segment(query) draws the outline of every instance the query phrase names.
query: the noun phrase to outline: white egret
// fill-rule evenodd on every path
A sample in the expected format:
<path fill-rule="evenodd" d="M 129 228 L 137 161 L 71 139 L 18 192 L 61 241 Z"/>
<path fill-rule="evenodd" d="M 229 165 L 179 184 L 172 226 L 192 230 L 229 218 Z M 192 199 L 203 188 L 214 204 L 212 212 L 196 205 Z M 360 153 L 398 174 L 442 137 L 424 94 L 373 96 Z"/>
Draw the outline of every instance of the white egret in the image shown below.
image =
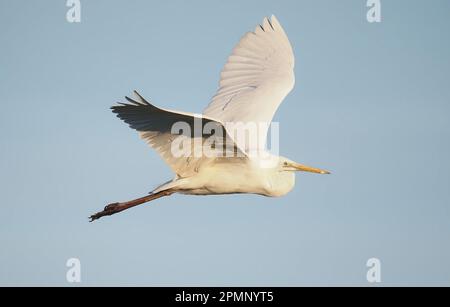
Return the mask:
<path fill-rule="evenodd" d="M 202 115 L 172 111 L 155 107 L 135 91 L 135 100 L 126 96 L 127 102 L 112 107 L 113 112 L 132 128 L 138 131 L 140 135 L 151 147 L 155 149 L 176 174 L 175 178 L 159 186 L 148 195 L 131 201 L 109 204 L 103 210 L 91 216 L 91 221 L 107 215 L 111 215 L 140 204 L 175 193 L 198 195 L 249 193 L 271 196 L 281 196 L 289 192 L 295 185 L 295 171 L 301 171 L 325 174 L 330 172 L 296 163 L 286 158 L 273 155 L 265 151 L 268 124 L 258 131 L 262 141 L 255 143 L 244 142 L 228 129 L 227 123 L 270 123 L 279 105 L 294 86 L 294 57 L 291 45 L 282 27 L 273 15 L 270 20 L 266 17 L 262 24 L 256 27 L 255 31 L 246 33 L 233 50 L 221 73 L 221 77 L 218 91 L 204 111 Z M 194 150 L 186 155 L 179 156 L 174 154 L 173 143 L 178 135 L 173 128 L 177 123 L 183 123 L 194 130 L 197 122 L 204 126 L 212 126 L 214 130 L 223 132 L 215 140 L 215 155 L 196 155 Z M 201 135 L 190 132 L 183 135 L 192 141 L 199 140 L 204 145 L 208 135 L 201 129 Z M 265 153 L 265 155 L 251 154 L 255 152 Z"/>

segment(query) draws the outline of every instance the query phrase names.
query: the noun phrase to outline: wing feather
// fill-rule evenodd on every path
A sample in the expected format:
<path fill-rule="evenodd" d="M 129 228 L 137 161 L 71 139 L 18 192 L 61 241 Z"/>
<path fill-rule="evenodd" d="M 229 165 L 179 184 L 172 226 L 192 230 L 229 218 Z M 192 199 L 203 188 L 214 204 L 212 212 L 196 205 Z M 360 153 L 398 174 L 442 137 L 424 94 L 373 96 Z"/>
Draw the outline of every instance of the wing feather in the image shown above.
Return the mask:
<path fill-rule="evenodd" d="M 219 120 L 223 123 L 236 122 L 270 123 L 277 109 L 283 100 L 292 89 L 295 83 L 294 68 L 295 61 L 293 51 L 287 36 L 276 17 L 272 16 L 270 20 L 266 17 L 261 25 L 257 26 L 253 32 L 246 33 L 232 51 L 222 71 L 218 90 L 202 114 Z M 253 149 L 240 140 L 234 139 L 238 146 L 247 152 Z M 257 133 L 263 133 L 264 137 L 257 140 L 265 140 L 267 128 Z M 258 149 L 264 149 L 265 141 L 258 145 Z"/>
<path fill-rule="evenodd" d="M 138 131 L 142 139 L 146 141 L 150 147 L 156 150 L 163 159 L 179 177 L 187 177 L 193 175 L 205 163 L 221 157 L 245 157 L 245 154 L 238 149 L 236 145 L 226 132 L 224 127 L 220 122 L 205 116 L 201 116 L 183 112 L 177 112 L 158 108 L 147 101 L 135 91 L 136 98 L 124 97 L 129 103 L 124 103 L 111 107 L 112 111 L 132 128 Z M 172 147 L 173 141 L 180 136 L 177 131 L 173 131 L 173 125 L 180 122 L 187 124 L 190 128 L 190 134 L 183 134 L 184 137 L 190 138 L 191 149 L 189 155 L 178 156 L 173 154 Z M 214 139 L 215 152 L 216 156 L 196 154 L 194 146 L 198 141 L 202 145 L 207 141 L 211 141 L 211 136 L 218 130 L 222 131 Z M 203 128 L 207 125 L 211 129 L 211 133 L 206 133 Z M 196 130 L 196 124 L 200 127 L 199 131 Z"/>

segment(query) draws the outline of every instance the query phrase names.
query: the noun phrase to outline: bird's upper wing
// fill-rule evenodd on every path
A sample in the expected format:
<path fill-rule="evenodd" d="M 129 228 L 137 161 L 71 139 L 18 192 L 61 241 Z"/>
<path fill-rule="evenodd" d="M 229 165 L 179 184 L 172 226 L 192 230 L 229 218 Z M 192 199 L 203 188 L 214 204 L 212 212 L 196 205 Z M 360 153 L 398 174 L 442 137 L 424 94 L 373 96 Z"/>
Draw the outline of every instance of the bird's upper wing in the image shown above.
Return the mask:
<path fill-rule="evenodd" d="M 294 71 L 294 54 L 290 43 L 282 27 L 274 15 L 270 20 L 265 18 L 262 25 L 256 27 L 255 31 L 246 33 L 233 50 L 221 73 L 221 78 L 218 91 L 204 111 L 203 114 L 219 120 L 223 123 L 238 122 L 270 123 L 278 107 L 282 101 L 293 88 L 295 82 Z M 262 134 L 263 144 L 258 144 L 259 149 L 264 149 L 267 129 L 258 132 Z M 248 144 L 241 144 L 236 140 L 241 149 L 249 150 Z"/>
<path fill-rule="evenodd" d="M 222 157 L 232 157 L 245 158 L 245 154 L 238 149 L 234 143 L 228 136 L 223 126 L 220 122 L 204 116 L 167 110 L 155 107 L 147 101 L 135 91 L 136 100 L 126 97 L 128 103 L 124 103 L 111 107 L 112 111 L 132 128 L 138 131 L 140 135 L 150 146 L 156 150 L 165 161 L 179 177 L 187 177 L 198 171 L 199 167 L 208 160 L 212 160 Z M 179 149 L 185 149 L 190 146 L 190 150 L 184 151 L 182 155 L 178 152 L 173 152 Z M 176 139 L 181 136 L 190 143 L 183 143 Z M 213 147 L 212 151 L 206 151 L 209 147 Z M 179 128 L 183 129 L 181 134 Z M 180 122 L 182 125 L 175 125 Z"/>

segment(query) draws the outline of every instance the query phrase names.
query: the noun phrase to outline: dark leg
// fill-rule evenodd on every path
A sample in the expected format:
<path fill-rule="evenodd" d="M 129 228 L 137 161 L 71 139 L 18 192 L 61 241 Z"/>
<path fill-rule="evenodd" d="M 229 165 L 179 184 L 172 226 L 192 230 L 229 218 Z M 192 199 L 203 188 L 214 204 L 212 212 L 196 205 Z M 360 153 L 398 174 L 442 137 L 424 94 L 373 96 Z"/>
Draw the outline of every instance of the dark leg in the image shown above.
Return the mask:
<path fill-rule="evenodd" d="M 157 199 L 161 197 L 170 195 L 174 193 L 174 191 L 166 190 L 154 194 L 150 194 L 146 196 L 129 201 L 125 202 L 115 203 L 110 204 L 105 207 L 103 211 L 97 213 L 90 216 L 90 222 L 98 219 L 104 216 L 109 216 L 114 214 L 125 210 L 141 204 Z"/>

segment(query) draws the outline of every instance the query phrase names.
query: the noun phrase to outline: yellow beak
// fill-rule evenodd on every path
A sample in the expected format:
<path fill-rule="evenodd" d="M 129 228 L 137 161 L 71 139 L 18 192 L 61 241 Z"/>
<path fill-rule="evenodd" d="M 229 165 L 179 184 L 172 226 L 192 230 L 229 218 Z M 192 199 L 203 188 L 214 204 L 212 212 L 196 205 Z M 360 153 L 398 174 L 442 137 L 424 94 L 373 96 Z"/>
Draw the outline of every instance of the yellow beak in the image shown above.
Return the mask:
<path fill-rule="evenodd" d="M 307 166 L 300 164 L 296 163 L 292 166 L 297 170 L 300 171 L 316 173 L 321 174 L 330 174 L 330 172 L 328 171 L 317 168 Z"/>

